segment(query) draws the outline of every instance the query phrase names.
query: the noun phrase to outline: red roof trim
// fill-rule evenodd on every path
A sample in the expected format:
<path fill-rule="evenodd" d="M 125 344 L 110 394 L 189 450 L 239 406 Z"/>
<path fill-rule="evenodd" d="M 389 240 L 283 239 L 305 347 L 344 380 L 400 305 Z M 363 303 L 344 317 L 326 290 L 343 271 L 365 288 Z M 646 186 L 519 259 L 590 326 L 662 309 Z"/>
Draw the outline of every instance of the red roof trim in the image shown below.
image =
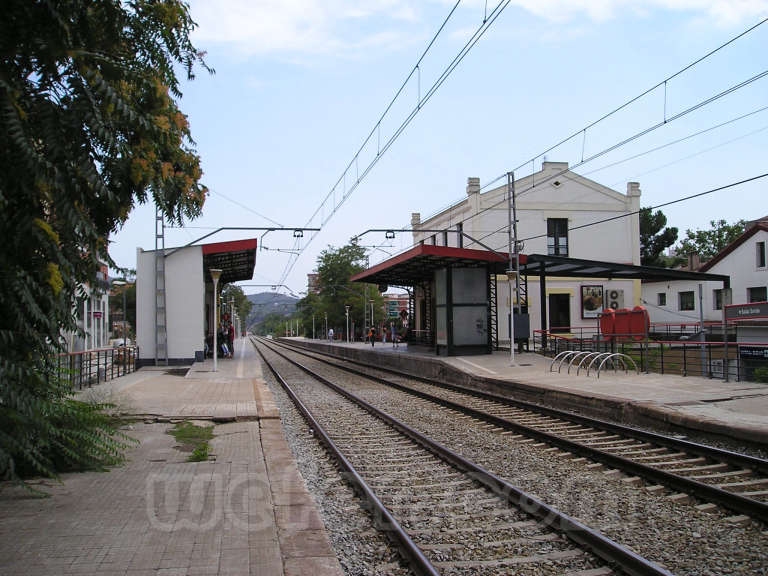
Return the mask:
<path fill-rule="evenodd" d="M 739 246 L 760 230 L 768 231 L 768 225 L 762 223 L 758 223 L 744 232 L 743 234 L 726 247 L 714 257 L 706 263 L 700 267 L 698 271 L 705 272 L 724 259 Z"/>
<path fill-rule="evenodd" d="M 484 250 L 478 250 L 450 247 L 430 245 L 419 245 L 403 253 L 370 268 L 351 277 L 351 282 L 356 282 L 390 268 L 417 257 L 424 256 L 448 257 L 450 258 L 467 259 L 490 262 L 507 262 L 507 258 L 496 253 Z M 521 263 L 523 263 L 523 255 L 521 255 Z"/>
<path fill-rule="evenodd" d="M 257 246 L 257 238 L 240 240 L 206 244 L 202 245 L 202 251 L 204 255 L 235 252 L 250 250 L 255 250 Z"/>

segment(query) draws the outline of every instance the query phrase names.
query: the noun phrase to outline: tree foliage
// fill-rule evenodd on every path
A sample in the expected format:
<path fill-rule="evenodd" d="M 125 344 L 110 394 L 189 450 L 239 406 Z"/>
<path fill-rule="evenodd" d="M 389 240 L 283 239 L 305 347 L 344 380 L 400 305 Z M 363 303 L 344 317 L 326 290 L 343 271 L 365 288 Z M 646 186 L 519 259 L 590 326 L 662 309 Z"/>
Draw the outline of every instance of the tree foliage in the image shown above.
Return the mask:
<path fill-rule="evenodd" d="M 676 264 L 674 260 L 664 256 L 664 251 L 677 241 L 678 231 L 677 227 L 666 227 L 667 219 L 661 210 L 654 212 L 648 208 L 643 208 L 639 212 L 640 235 L 641 265 L 648 266 L 668 267 Z"/>
<path fill-rule="evenodd" d="M 227 284 L 222 291 L 222 297 L 224 302 L 227 303 L 231 300 L 234 300 L 236 311 L 244 326 L 245 323 L 250 314 L 253 304 L 249 301 L 242 288 L 234 284 Z"/>
<path fill-rule="evenodd" d="M 62 331 L 76 330 L 75 309 L 85 283 L 93 284 L 101 261 L 108 261 L 107 238 L 124 223 L 135 202 L 155 201 L 171 223 L 198 216 L 208 191 L 200 184 L 201 170 L 187 121 L 175 102 L 181 95 L 177 69 L 192 79 L 194 65 L 206 65 L 188 38 L 194 26 L 185 3 L 178 0 L 5 0 L 0 25 L 0 209 L 0 381 L 0 478 L 14 478 L 24 468 L 50 476 L 63 466 L 89 466 L 113 460 L 121 445 L 94 408 L 70 399 L 70 390 L 57 378 L 55 361 Z"/>
<path fill-rule="evenodd" d="M 689 229 L 686 232 L 686 237 L 681 242 L 677 250 L 677 254 L 686 255 L 695 253 L 700 255 L 702 261 L 707 261 L 711 259 L 742 234 L 745 230 L 746 223 L 743 219 L 729 225 L 725 220 L 710 221 L 710 228 L 705 230 L 697 229 L 695 232 Z"/>
<path fill-rule="evenodd" d="M 354 242 L 337 249 L 330 246 L 320 254 L 317 260 L 318 284 L 318 294 L 309 294 L 297 304 L 297 313 L 306 334 L 311 335 L 312 318 L 314 314 L 317 337 L 324 337 L 326 314 L 328 329 L 333 328 L 336 334 L 346 334 L 346 310 L 345 306 L 349 305 L 350 332 L 354 323 L 357 334 L 362 334 L 366 316 L 370 324 L 370 306 L 373 299 L 374 322 L 380 322 L 384 319 L 382 311 L 383 299 L 376 286 L 350 282 L 350 278 L 355 274 L 364 270 L 367 262 L 365 249 Z"/>

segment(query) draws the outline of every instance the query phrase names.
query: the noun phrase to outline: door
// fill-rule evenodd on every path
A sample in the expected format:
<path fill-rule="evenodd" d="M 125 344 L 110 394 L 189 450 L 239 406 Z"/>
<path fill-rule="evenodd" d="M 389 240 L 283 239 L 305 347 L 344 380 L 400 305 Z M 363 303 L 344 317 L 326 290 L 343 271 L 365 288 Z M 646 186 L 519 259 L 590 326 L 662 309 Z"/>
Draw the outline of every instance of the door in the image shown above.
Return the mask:
<path fill-rule="evenodd" d="M 551 333 L 558 333 L 569 332 L 570 326 L 570 294 L 548 294 L 549 304 L 549 329 Z"/>

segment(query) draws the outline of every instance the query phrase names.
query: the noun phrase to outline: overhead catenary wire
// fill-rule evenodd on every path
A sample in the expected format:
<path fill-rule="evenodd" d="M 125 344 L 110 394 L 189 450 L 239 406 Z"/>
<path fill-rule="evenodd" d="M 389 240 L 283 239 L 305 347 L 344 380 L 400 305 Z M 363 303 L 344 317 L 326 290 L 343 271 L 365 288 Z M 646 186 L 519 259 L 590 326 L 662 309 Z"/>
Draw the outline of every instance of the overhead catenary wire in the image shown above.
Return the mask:
<path fill-rule="evenodd" d="M 768 110 L 768 106 L 764 106 L 757 109 L 722 122 L 671 141 L 625 158 L 580 174 L 584 177 L 595 173 L 627 162 L 669 147 L 691 139 L 731 124 L 759 113 Z"/>
<path fill-rule="evenodd" d="M 660 87 L 665 86 L 664 111 L 664 119 L 663 124 L 669 121 L 666 115 L 666 86 L 668 82 L 704 61 L 726 47 L 760 27 L 768 21 L 767 17 L 690 63 L 663 80 L 654 85 L 592 122 L 536 155 L 511 170 L 513 172 L 519 170 L 574 138 L 588 130 L 651 93 Z M 508 171 L 496 177 L 481 188 L 481 190 L 505 178 Z"/>
<path fill-rule="evenodd" d="M 444 71 L 414 109 L 385 144 L 382 149 L 380 142 L 376 157 L 362 172 L 349 190 L 345 190 L 340 202 L 323 221 L 326 223 L 368 174 L 384 153 L 395 141 L 422 107 L 429 99 L 487 30 L 486 22 L 484 22 Z M 764 24 L 768 17 L 759 22 L 679 70 L 670 76 L 614 109 L 537 155 L 521 164 L 515 170 L 522 168 L 547 153 L 629 106 L 633 103 L 662 86 L 666 87 L 668 82 Z M 586 164 L 696 110 L 701 108 L 768 75 L 767 70 L 706 99 L 675 115 L 668 117 L 665 104 L 664 120 L 641 131 L 592 156 L 585 158 L 574 167 Z M 498 3 L 487 20 L 489 26 L 508 5 L 509 1 Z M 301 254 L 291 257 L 281 278 L 283 283 Z M 506 173 L 484 185 L 481 190 L 506 177 Z M 461 223 L 496 206 L 492 206 L 455 223 Z M 380 121 L 370 133 L 380 135 Z M 564 173 L 564 171 L 537 183 L 541 184 Z M 316 216 L 325 204 L 323 202 L 312 218 Z M 360 150 L 352 159 L 356 163 L 359 156 Z M 305 248 L 317 234 L 313 234 Z M 335 191 L 334 187 L 326 199 Z M 529 191 L 532 187 L 520 193 Z"/>
<path fill-rule="evenodd" d="M 616 143 L 612 144 L 577 163 L 573 166 L 560 170 L 533 183 L 516 194 L 518 198 L 548 182 L 553 180 L 580 166 L 587 164 L 648 134 L 714 102 L 756 81 L 768 76 L 768 70 L 759 73 L 716 94 L 698 102 L 662 122 L 655 123 Z M 471 214 L 455 223 L 464 223 L 504 204 L 508 201 L 506 196 L 499 201 L 489 205 L 475 213 Z M 481 240 L 506 228 L 506 224 L 502 228 L 478 239 Z"/>
<path fill-rule="evenodd" d="M 501 0 L 483 22 L 474 33 L 440 75 L 402 123 L 363 171 L 349 189 L 344 191 L 341 200 L 334 206 L 329 215 L 322 220 L 321 227 L 325 225 L 356 189 L 414 118 L 466 56 L 509 4 L 512 0 Z M 359 156 L 360 152 L 372 135 L 377 132 L 380 127 L 380 120 L 370 134 L 334 187 L 326 196 L 320 206 L 307 221 L 309 225 L 320 212 L 328 199 L 335 191 L 339 183 L 343 181 L 346 173 Z M 280 279 L 284 282 L 288 276 L 301 255 L 318 234 L 314 233 L 296 256 L 292 254 Z M 445 22 L 440 29 L 444 28 Z"/>

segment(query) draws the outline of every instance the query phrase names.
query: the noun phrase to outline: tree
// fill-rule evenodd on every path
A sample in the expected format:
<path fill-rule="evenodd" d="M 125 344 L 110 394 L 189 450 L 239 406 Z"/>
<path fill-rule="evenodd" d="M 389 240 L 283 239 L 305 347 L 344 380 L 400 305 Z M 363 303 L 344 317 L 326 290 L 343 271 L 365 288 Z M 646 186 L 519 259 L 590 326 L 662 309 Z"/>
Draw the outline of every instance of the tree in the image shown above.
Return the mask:
<path fill-rule="evenodd" d="M 258 335 L 274 334 L 281 335 L 285 333 L 286 322 L 288 321 L 288 317 L 278 313 L 270 313 L 255 327 Z"/>
<path fill-rule="evenodd" d="M 194 26 L 185 3 L 179 0 L 5 0 L 0 27 L 0 228 L 3 234 L 0 259 L 0 478 L 15 478 L 29 472 L 53 476 L 59 469 L 99 466 L 119 457 L 124 444 L 97 407 L 73 401 L 68 383 L 56 371 L 55 356 L 61 349 L 61 331 L 77 329 L 74 315 L 84 284 L 94 285 L 100 262 L 112 263 L 107 252 L 108 237 L 125 222 L 135 202 L 153 200 L 171 224 L 199 216 L 208 190 L 200 184 L 201 170 L 187 121 L 175 102 L 181 95 L 177 69 L 191 79 L 196 65 L 208 68 L 188 37 Z"/>
<path fill-rule="evenodd" d="M 297 310 L 303 327 L 311 327 L 313 313 L 315 317 L 316 333 L 324 336 L 326 314 L 329 328 L 333 328 L 336 334 L 344 334 L 346 330 L 346 310 L 345 306 L 349 306 L 350 332 L 353 321 L 361 330 L 366 316 L 370 314 L 370 301 L 373 300 L 373 307 L 376 321 L 381 321 L 383 300 L 377 288 L 373 286 L 351 282 L 350 277 L 364 270 L 367 263 L 365 249 L 354 242 L 338 249 L 330 246 L 320 254 L 317 260 L 318 284 L 319 294 L 309 294 L 297 304 Z"/>
<path fill-rule="evenodd" d="M 667 219 L 661 210 L 654 212 L 649 208 L 642 208 L 639 213 L 640 233 L 641 264 L 646 266 L 670 267 L 677 264 L 674 260 L 664 256 L 663 252 L 677 241 L 678 231 L 676 227 L 666 227 Z"/>
<path fill-rule="evenodd" d="M 249 301 L 242 288 L 234 284 L 227 284 L 222 290 L 223 303 L 229 303 L 230 300 L 234 300 L 237 313 L 243 324 L 243 328 L 245 328 L 245 323 L 250 313 L 253 306 L 252 302 Z"/>
<path fill-rule="evenodd" d="M 710 229 L 706 230 L 697 229 L 694 233 L 689 228 L 686 232 L 686 237 L 681 242 L 676 251 L 680 254 L 687 255 L 697 253 L 703 262 L 710 260 L 742 234 L 745 230 L 746 222 L 742 219 L 733 224 L 728 224 L 724 219 L 716 221 L 710 221 Z"/>

